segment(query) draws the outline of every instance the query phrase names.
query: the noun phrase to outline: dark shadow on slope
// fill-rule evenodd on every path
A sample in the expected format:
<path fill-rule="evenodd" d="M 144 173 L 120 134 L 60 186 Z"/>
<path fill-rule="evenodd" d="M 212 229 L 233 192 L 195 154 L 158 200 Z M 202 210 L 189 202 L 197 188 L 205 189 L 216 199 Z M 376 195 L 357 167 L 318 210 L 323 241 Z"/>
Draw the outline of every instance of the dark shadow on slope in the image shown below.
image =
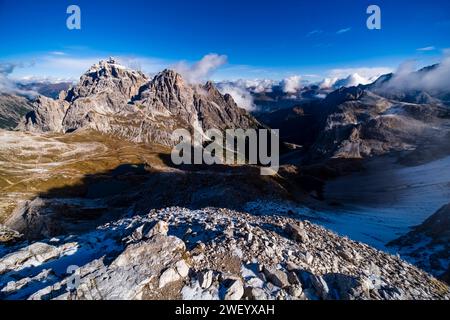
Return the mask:
<path fill-rule="evenodd" d="M 28 201 L 16 209 L 6 223 L 7 226 L 24 234 L 26 239 L 33 240 L 68 234 L 74 234 L 91 230 L 110 221 L 137 214 L 147 214 L 150 210 L 176 206 L 197 209 L 208 207 L 215 207 L 242 210 L 248 202 L 261 200 L 270 201 L 284 201 L 303 202 L 307 199 L 323 200 L 323 190 L 324 182 L 329 175 L 336 174 L 330 169 L 300 168 L 292 165 L 282 166 L 276 176 L 262 176 L 258 166 L 196 165 L 173 166 L 168 154 L 159 154 L 160 158 L 167 164 L 167 168 L 155 168 L 145 164 L 123 164 L 111 170 L 84 176 L 78 184 L 55 188 L 39 194 L 35 199 Z"/>
<path fill-rule="evenodd" d="M 261 176 L 259 167 L 251 166 L 230 167 L 226 166 L 201 166 L 181 167 L 176 170 L 172 168 L 156 169 L 143 164 L 123 164 L 112 170 L 84 176 L 78 184 L 56 188 L 41 193 L 34 199 L 25 203 L 16 209 L 6 223 L 7 226 L 24 234 L 26 239 L 33 240 L 55 236 L 89 231 L 96 227 L 123 217 L 138 214 L 147 214 L 150 210 L 176 206 L 197 209 L 208 207 L 218 207 L 239 210 L 248 202 L 260 199 L 271 200 L 294 200 L 305 194 L 301 183 L 296 182 L 294 178 L 298 173 L 280 169 L 280 176 Z"/>

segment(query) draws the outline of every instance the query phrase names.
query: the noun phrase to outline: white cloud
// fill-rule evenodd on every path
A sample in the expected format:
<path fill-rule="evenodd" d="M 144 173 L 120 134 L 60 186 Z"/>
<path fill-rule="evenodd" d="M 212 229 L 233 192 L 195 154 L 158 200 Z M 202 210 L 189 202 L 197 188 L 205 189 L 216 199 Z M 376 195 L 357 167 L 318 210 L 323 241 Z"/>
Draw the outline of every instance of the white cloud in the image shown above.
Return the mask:
<path fill-rule="evenodd" d="M 319 88 L 324 89 L 332 89 L 337 81 L 338 81 L 338 78 L 334 77 L 335 78 L 325 78 L 321 81 L 318 84 Z"/>
<path fill-rule="evenodd" d="M 336 34 L 341 34 L 346 33 L 352 30 L 351 29 L 349 26 L 348 28 L 344 28 L 337 31 Z"/>
<path fill-rule="evenodd" d="M 303 87 L 303 82 L 301 76 L 295 75 L 290 77 L 289 77 L 282 80 L 281 83 L 282 88 L 285 93 L 295 93 Z"/>
<path fill-rule="evenodd" d="M 328 77 L 341 79 L 346 78 L 350 75 L 357 74 L 364 78 L 371 79 L 375 80 L 382 75 L 390 73 L 393 71 L 391 68 L 385 67 L 359 67 L 357 68 L 345 68 L 331 69 L 328 73 Z"/>
<path fill-rule="evenodd" d="M 237 83 L 227 82 L 229 83 L 221 83 L 217 84 L 219 91 L 223 94 L 227 94 L 231 95 L 238 106 L 248 111 L 252 111 L 256 110 L 256 105 L 254 104 L 254 100 L 252 95 L 246 88 L 241 86 Z"/>
<path fill-rule="evenodd" d="M 182 75 L 184 79 L 190 83 L 200 83 L 208 80 L 211 75 L 220 67 L 227 63 L 227 56 L 223 55 L 213 54 L 208 54 L 199 61 L 191 65 L 184 61 L 178 63 L 173 66 L 174 69 Z"/>
<path fill-rule="evenodd" d="M 437 65 L 425 72 L 415 72 L 416 68 L 416 61 L 408 61 L 400 65 L 393 78 L 387 84 L 384 88 L 388 90 L 390 89 L 411 90 L 424 90 L 432 93 L 437 92 L 448 92 L 450 87 L 450 52 L 444 52 L 444 56 L 441 62 Z"/>
<path fill-rule="evenodd" d="M 22 90 L 18 88 L 15 81 L 10 78 L 10 76 L 16 68 L 21 67 L 21 65 L 10 63 L 0 63 L 0 93 L 14 94 L 25 95 L 31 97 L 35 96 L 36 94 L 35 92 Z"/>
<path fill-rule="evenodd" d="M 424 52 L 433 51 L 437 49 L 433 46 L 427 46 L 429 47 L 418 48 L 417 51 Z"/>
<path fill-rule="evenodd" d="M 310 31 L 307 35 L 309 37 L 314 35 L 318 35 L 323 33 L 323 31 L 318 29 Z"/>
<path fill-rule="evenodd" d="M 351 87 L 361 85 L 365 85 L 370 83 L 374 81 L 375 80 L 365 78 L 358 74 L 359 73 L 354 73 L 343 79 L 340 79 L 335 82 L 333 86 L 336 88 L 347 87 Z"/>
<path fill-rule="evenodd" d="M 53 51 L 51 52 L 50 53 L 50 54 L 60 56 L 66 55 L 65 52 L 59 51 Z"/>
<path fill-rule="evenodd" d="M 260 80 L 261 79 L 240 79 L 232 83 L 235 85 L 250 91 L 251 92 L 256 93 L 271 92 L 273 87 L 277 82 L 273 80 L 265 79 Z"/>

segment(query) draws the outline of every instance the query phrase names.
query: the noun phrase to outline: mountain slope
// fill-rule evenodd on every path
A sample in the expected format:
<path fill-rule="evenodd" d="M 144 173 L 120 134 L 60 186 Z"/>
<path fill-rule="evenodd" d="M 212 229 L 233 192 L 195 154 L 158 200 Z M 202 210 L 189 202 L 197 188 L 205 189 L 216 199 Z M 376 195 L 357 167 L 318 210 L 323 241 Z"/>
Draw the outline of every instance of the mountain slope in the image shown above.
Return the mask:
<path fill-rule="evenodd" d="M 0 298 L 42 300 L 58 299 L 67 300 L 91 299 L 98 300 L 131 299 L 137 300 L 170 299 L 285 300 L 295 299 L 306 300 L 365 300 L 450 299 L 448 286 L 398 258 L 376 250 L 366 245 L 343 238 L 309 222 L 280 216 L 262 215 L 252 215 L 225 209 L 209 208 L 194 210 L 176 207 L 159 210 L 152 210 L 146 214 L 110 222 L 90 232 L 70 237 L 56 237 L 31 244 L 23 243 L 8 247 L 0 247 Z M 78 282 L 66 269 L 75 263 L 77 267 Z"/>
<path fill-rule="evenodd" d="M 427 270 L 435 274 L 440 275 L 448 282 L 449 279 L 445 279 L 445 273 L 449 273 L 450 265 L 448 262 L 450 258 L 450 203 L 441 208 L 435 213 L 418 226 L 414 227 L 412 231 L 391 242 L 389 245 L 399 250 L 399 252 L 409 260 L 425 270 Z"/>
<path fill-rule="evenodd" d="M 1 93 L 0 96 L 0 129 L 14 129 L 18 124 L 24 115 L 32 110 L 32 105 L 30 101 L 25 97 L 20 96 L 11 94 Z"/>
<path fill-rule="evenodd" d="M 322 115 L 320 120 L 322 124 L 322 130 L 311 149 L 310 160 L 328 158 L 363 158 L 375 155 L 381 155 L 393 151 L 401 151 L 414 149 L 425 143 L 440 141 L 447 135 L 450 129 L 450 114 L 448 108 L 440 104 L 426 103 L 408 103 L 383 97 L 363 87 L 342 88 L 332 93 L 321 103 Z"/>

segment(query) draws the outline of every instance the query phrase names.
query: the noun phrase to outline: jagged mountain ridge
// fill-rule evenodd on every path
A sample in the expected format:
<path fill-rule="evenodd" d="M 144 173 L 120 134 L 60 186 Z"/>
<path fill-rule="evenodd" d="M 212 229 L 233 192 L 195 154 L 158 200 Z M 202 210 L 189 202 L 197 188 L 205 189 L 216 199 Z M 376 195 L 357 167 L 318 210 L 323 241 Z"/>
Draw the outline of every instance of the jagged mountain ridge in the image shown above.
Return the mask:
<path fill-rule="evenodd" d="M 428 90 L 396 88 L 393 81 L 397 81 L 395 74 L 385 74 L 371 84 L 351 87 L 343 87 L 328 94 L 324 100 L 299 104 L 293 108 L 257 116 L 259 119 L 271 127 L 280 128 L 280 136 L 288 142 L 302 145 L 307 153 L 304 159 L 306 163 L 312 163 L 333 158 L 353 158 L 360 159 L 396 151 L 413 150 L 425 145 L 433 145 L 435 149 L 447 150 L 449 145 L 444 143 L 450 128 L 450 109 L 445 100 L 445 92 L 436 92 Z M 433 72 L 438 66 L 421 69 L 410 76 L 415 77 L 426 76 L 428 72 Z"/>
<path fill-rule="evenodd" d="M 409 103 L 384 97 L 362 86 L 339 89 L 328 96 L 323 102 L 322 129 L 316 141 L 312 147 L 311 154 L 313 159 L 322 158 L 364 158 L 376 155 L 381 155 L 393 151 L 413 150 L 425 142 L 434 142 L 440 140 L 449 131 L 450 110 L 442 104 L 430 103 Z"/>
<path fill-rule="evenodd" d="M 222 95 L 211 82 L 202 85 L 185 83 L 180 74 L 170 70 L 163 71 L 150 80 L 141 72 L 132 70 L 119 65 L 113 58 L 92 66 L 80 79 L 78 84 L 67 91 L 62 92 L 57 100 L 40 96 L 34 103 L 34 110 L 28 114 L 19 126 L 19 129 L 35 132 L 56 132 L 65 133 L 87 128 L 121 137 L 134 142 L 155 143 L 172 146 L 171 135 L 175 129 L 187 129 L 191 131 L 204 131 L 211 128 L 223 129 L 232 128 L 255 128 L 261 125 L 243 109 L 239 108 L 230 95 Z"/>

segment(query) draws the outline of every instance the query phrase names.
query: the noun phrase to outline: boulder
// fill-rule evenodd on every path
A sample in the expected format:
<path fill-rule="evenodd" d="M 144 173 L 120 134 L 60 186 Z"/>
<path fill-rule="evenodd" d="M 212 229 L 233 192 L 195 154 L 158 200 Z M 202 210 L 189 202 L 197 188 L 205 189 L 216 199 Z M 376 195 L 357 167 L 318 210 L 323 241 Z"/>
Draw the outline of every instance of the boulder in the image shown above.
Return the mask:
<path fill-rule="evenodd" d="M 213 279 L 213 271 L 203 271 L 205 272 L 200 272 L 198 275 L 198 280 L 201 287 L 201 288 L 206 289 L 210 287 L 212 283 Z"/>
<path fill-rule="evenodd" d="M 303 224 L 298 225 L 294 224 L 288 224 L 286 227 L 286 232 L 290 235 L 293 240 L 298 241 L 303 243 L 307 243 L 309 240 L 309 238 L 306 231 L 303 226 Z"/>
<path fill-rule="evenodd" d="M 267 279 L 269 281 L 276 286 L 282 288 L 289 286 L 289 282 L 288 277 L 286 273 L 280 270 L 276 269 L 272 267 L 264 267 L 264 268 L 263 272 Z"/>
<path fill-rule="evenodd" d="M 240 300 L 244 294 L 244 289 L 242 281 L 240 279 L 236 280 L 229 280 L 228 288 L 227 289 L 225 295 L 224 300 Z"/>
<path fill-rule="evenodd" d="M 173 268 L 167 268 L 161 275 L 159 281 L 159 287 L 160 289 L 173 282 L 175 282 L 181 279 L 181 277 L 179 273 Z"/>

